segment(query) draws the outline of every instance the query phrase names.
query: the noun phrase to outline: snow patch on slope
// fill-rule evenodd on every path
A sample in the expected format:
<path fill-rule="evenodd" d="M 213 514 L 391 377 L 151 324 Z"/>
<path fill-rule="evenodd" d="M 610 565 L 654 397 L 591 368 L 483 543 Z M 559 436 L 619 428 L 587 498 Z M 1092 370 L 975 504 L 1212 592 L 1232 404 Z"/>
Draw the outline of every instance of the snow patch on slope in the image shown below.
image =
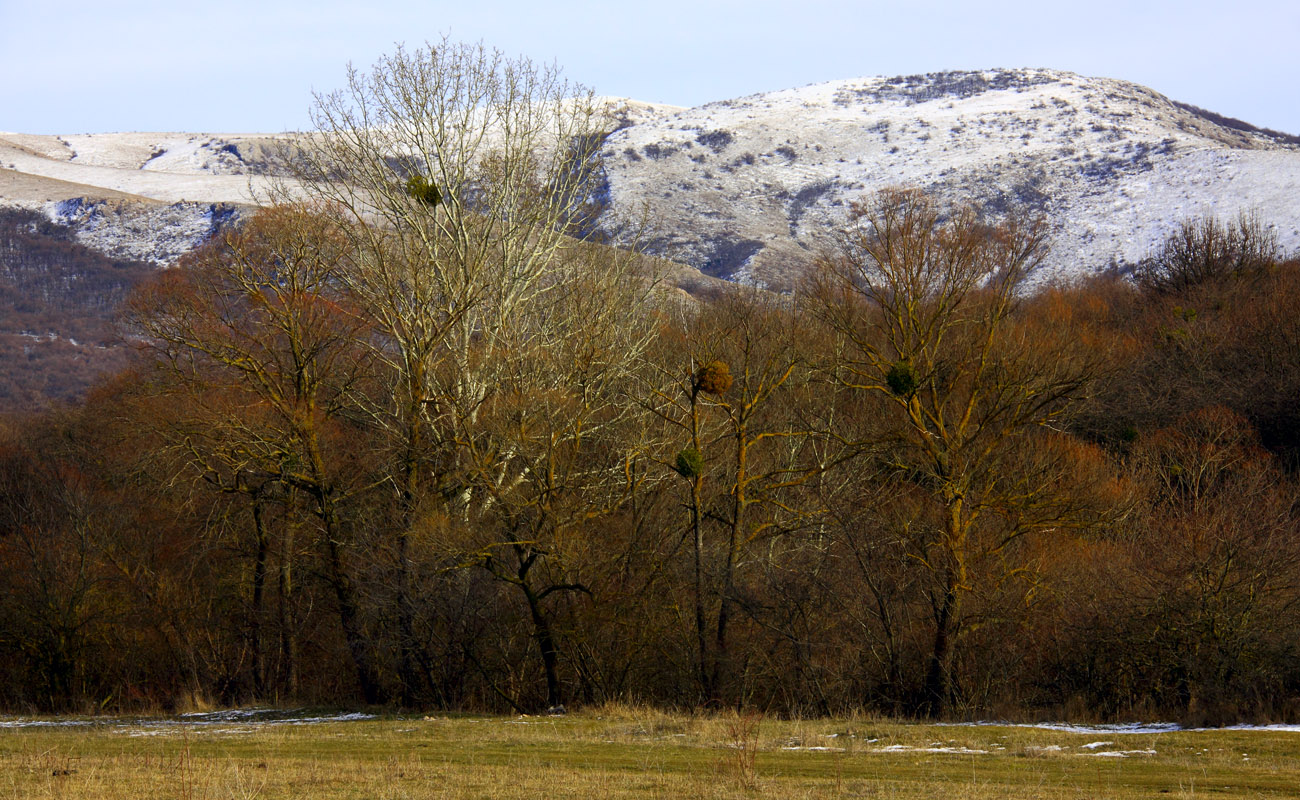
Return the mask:
<path fill-rule="evenodd" d="M 52 220 L 71 228 L 78 242 L 117 259 L 143 261 L 165 266 L 202 244 L 220 229 L 237 221 L 241 215 L 238 207 L 229 204 L 179 203 L 164 205 L 95 201 L 74 198 L 49 205 L 44 211 Z"/>

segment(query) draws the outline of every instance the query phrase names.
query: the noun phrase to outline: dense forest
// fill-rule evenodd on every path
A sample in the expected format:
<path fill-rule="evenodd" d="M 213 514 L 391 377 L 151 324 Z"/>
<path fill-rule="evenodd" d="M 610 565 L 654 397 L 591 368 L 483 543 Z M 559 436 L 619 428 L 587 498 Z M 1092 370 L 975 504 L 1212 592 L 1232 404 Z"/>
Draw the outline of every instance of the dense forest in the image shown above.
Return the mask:
<path fill-rule="evenodd" d="M 9 410 L 37 408 L 82 397 L 98 377 L 126 367 L 126 359 L 112 322 L 129 291 L 155 270 L 149 264 L 111 259 L 76 242 L 70 231 L 34 211 L 0 208 L 0 405 Z"/>
<path fill-rule="evenodd" d="M 272 206 L 136 288 L 123 304 L 119 326 L 132 347 L 131 364 L 98 383 L 82 402 L 3 419 L 0 443 L 0 708 L 43 711 L 174 708 L 258 702 L 527 711 L 619 699 L 675 707 L 746 706 L 789 715 L 861 710 L 916 716 L 1170 717 L 1207 724 L 1300 716 L 1300 318 L 1300 267 L 1256 220 L 1190 220 L 1131 275 L 1103 275 L 1069 286 L 1029 286 L 1049 239 L 1045 222 L 898 189 L 863 198 L 791 295 L 738 285 L 699 299 L 664 285 L 651 259 L 582 239 L 596 213 L 595 122 L 553 72 L 472 48 L 445 46 L 388 58 L 317 107 L 321 147 L 294 164 L 311 197 Z"/>

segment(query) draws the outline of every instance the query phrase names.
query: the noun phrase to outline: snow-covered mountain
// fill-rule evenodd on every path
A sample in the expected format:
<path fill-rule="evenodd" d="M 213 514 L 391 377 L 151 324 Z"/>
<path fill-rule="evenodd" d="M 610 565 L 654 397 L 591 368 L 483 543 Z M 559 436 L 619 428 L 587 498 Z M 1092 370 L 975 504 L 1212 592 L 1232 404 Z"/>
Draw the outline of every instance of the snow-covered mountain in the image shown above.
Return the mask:
<path fill-rule="evenodd" d="M 688 109 L 621 100 L 613 102 L 617 128 L 604 147 L 608 197 L 607 228 L 615 238 L 649 220 L 640 238 L 656 252 L 712 275 L 782 288 L 796 280 L 856 198 L 890 185 L 923 186 L 953 200 L 974 200 L 994 211 L 1025 203 L 1047 215 L 1054 233 L 1053 251 L 1039 279 L 1091 272 L 1138 261 L 1183 219 L 1206 212 L 1228 217 L 1242 210 L 1258 212 L 1290 250 L 1300 247 L 1300 140 L 1177 103 L 1137 84 L 1040 69 L 1024 69 L 853 79 L 740 98 Z M 264 195 L 269 154 L 290 135 L 140 134 L 60 136 L 0 135 L 0 203 L 35 208 L 73 226 L 79 240 L 113 254 L 167 263 Z"/>
<path fill-rule="evenodd" d="M 1053 251 L 1039 277 L 1040 281 L 1139 261 L 1183 219 L 1204 213 L 1233 217 L 1241 210 L 1258 212 L 1290 250 L 1300 247 L 1300 138 L 1266 131 L 1183 104 L 1131 83 L 1036 68 L 853 79 L 745 97 L 659 115 L 613 133 L 605 150 L 613 215 L 627 223 L 642 216 L 653 221 L 648 240 L 665 255 L 719 276 L 781 287 L 790 285 L 844 214 L 850 201 L 889 185 L 921 186 L 954 200 L 974 200 L 996 211 L 1019 202 L 1045 212 L 1054 232 Z"/>

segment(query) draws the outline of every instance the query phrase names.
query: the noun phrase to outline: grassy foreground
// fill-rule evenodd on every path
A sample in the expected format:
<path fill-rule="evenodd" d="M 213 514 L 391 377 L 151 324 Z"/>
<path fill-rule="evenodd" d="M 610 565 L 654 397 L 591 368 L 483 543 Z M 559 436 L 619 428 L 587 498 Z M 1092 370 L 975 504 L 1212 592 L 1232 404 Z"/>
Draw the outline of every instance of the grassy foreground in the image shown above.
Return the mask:
<path fill-rule="evenodd" d="M 0 727 L 0 798 L 222 798 L 530 798 L 1043 798 L 1294 797 L 1300 790 L 1300 733 L 1280 731 L 1216 731 L 1127 734 L 1079 733 L 995 726 L 959 727 L 907 724 L 872 719 L 788 721 L 733 716 L 689 717 L 615 707 L 556 718 L 396 718 L 296 726 L 232 724 L 152 727 L 127 721 L 71 727 Z"/>

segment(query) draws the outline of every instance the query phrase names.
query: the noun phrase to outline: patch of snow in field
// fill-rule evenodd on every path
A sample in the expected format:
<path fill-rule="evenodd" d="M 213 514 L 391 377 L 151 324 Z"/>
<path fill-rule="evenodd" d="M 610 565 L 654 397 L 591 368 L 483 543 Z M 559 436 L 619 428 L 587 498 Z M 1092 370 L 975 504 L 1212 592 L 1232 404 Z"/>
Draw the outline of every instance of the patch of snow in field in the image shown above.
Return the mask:
<path fill-rule="evenodd" d="M 304 725 L 362 721 L 376 719 L 376 715 L 356 712 L 322 715 L 303 715 L 304 709 L 284 709 L 252 708 L 204 712 L 194 712 L 166 718 L 93 718 L 57 719 L 0 718 L 0 728 L 61 727 L 97 726 L 111 727 L 115 732 L 136 736 L 166 735 L 181 730 L 200 730 L 211 733 L 246 733 L 265 726 Z"/>
<path fill-rule="evenodd" d="M 894 753 L 933 753 L 956 754 L 990 754 L 990 750 L 948 746 L 936 746 L 920 747 L 898 744 L 883 747 L 869 752 Z"/>
<path fill-rule="evenodd" d="M 1157 754 L 1157 750 L 1152 749 L 1146 750 L 1109 751 L 1081 754 L 1089 756 L 1096 757 L 1125 758 L 1138 755 L 1145 756 L 1152 756 Z"/>
<path fill-rule="evenodd" d="M 962 723 L 937 723 L 940 725 L 958 727 L 1013 727 L 1051 730 L 1069 733 L 1092 734 L 1150 734 L 1176 732 L 1184 730 L 1178 723 L 1129 723 L 1082 725 L 1061 722 L 1017 723 L 998 721 L 978 721 Z"/>
<path fill-rule="evenodd" d="M 999 721 L 979 721 L 962 723 L 936 723 L 941 726 L 966 727 L 981 727 L 985 726 L 1029 728 L 1058 731 L 1068 733 L 1114 735 L 1139 734 L 1154 734 L 1184 732 L 1243 731 L 1276 732 L 1300 732 L 1300 725 L 1280 724 L 1265 724 L 1261 725 L 1243 724 L 1220 727 L 1203 727 L 1187 728 L 1172 722 L 1095 724 L 1087 725 L 1060 722 L 1018 723 Z"/>
<path fill-rule="evenodd" d="M 376 719 L 377 715 L 358 712 L 354 712 L 325 715 L 301 716 L 302 709 L 281 710 L 265 708 L 253 708 L 251 709 L 238 709 L 210 712 L 195 712 L 181 715 L 177 720 L 159 720 L 157 724 L 212 725 L 231 722 L 252 725 L 309 725 L 329 723 L 362 721 Z"/>

